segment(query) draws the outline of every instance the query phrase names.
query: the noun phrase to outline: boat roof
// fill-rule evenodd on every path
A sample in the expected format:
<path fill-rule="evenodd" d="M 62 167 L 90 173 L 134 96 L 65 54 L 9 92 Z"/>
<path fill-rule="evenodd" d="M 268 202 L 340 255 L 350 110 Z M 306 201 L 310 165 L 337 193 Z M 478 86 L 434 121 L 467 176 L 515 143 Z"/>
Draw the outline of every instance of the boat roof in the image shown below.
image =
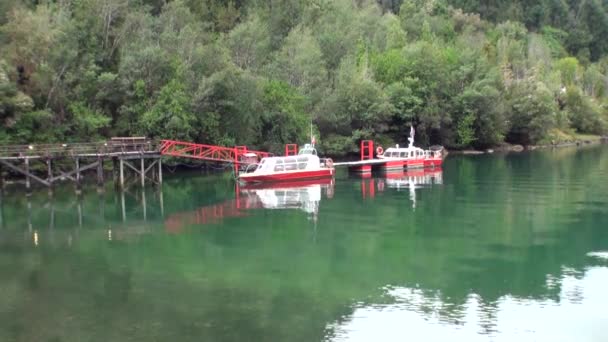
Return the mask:
<path fill-rule="evenodd" d="M 292 158 L 294 159 L 300 157 L 318 157 L 317 155 L 309 154 L 302 154 L 304 155 L 299 154 L 298 155 L 282 156 L 277 156 L 265 157 L 261 159 L 272 160 L 288 159 Z"/>
<path fill-rule="evenodd" d="M 401 147 L 397 146 L 387 148 L 386 151 L 401 151 L 418 150 L 422 150 L 424 149 L 415 146 Z"/>

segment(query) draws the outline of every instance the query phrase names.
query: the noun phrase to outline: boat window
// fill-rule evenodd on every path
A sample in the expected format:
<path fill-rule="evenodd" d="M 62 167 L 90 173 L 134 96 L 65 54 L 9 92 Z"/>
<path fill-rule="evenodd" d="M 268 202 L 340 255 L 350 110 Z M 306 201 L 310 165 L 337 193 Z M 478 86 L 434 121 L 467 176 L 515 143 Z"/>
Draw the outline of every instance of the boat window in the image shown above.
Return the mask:
<path fill-rule="evenodd" d="M 311 147 L 304 147 L 299 151 L 299 155 L 316 155 L 317 153 L 316 149 Z"/>
<path fill-rule="evenodd" d="M 388 151 L 384 153 L 384 156 L 387 157 L 391 157 L 392 156 L 392 152 Z"/>
<path fill-rule="evenodd" d="M 401 158 L 407 158 L 407 152 L 401 152 L 400 155 Z"/>
<path fill-rule="evenodd" d="M 414 155 L 414 151 L 411 151 L 410 154 L 411 157 L 415 156 Z"/>
<path fill-rule="evenodd" d="M 267 164 L 267 160 L 266 158 L 262 158 L 262 159 L 259 164 L 257 168 L 255 169 L 258 170 L 263 170 Z"/>

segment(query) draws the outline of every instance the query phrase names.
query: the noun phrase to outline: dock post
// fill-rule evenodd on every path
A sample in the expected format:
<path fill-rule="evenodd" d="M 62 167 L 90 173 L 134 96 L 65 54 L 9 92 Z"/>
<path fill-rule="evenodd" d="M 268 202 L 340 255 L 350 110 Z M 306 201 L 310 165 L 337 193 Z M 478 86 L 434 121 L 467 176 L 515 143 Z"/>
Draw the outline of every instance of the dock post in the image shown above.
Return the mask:
<path fill-rule="evenodd" d="M 48 176 L 49 189 L 52 189 L 53 183 L 52 163 L 52 159 L 48 157 L 47 162 L 47 178 Z"/>
<path fill-rule="evenodd" d="M 51 196 L 49 196 L 50 202 L 50 212 L 49 225 L 49 229 L 52 230 L 55 228 L 55 209 L 54 202 Z"/>
<path fill-rule="evenodd" d="M 104 177 L 103 162 L 103 158 L 101 157 L 98 158 L 97 171 L 97 182 L 99 186 L 102 186 L 104 182 Z"/>
<path fill-rule="evenodd" d="M 4 227 L 3 210 L 3 195 L 1 191 L 0 192 L 0 229 L 3 229 Z"/>
<path fill-rule="evenodd" d="M 76 176 L 76 187 L 78 191 L 80 188 L 81 179 L 80 168 L 80 163 L 79 158 L 75 158 Z"/>
<path fill-rule="evenodd" d="M 158 184 L 161 185 L 162 185 L 163 180 L 162 175 L 162 157 L 159 157 L 158 162 Z"/>
<path fill-rule="evenodd" d="M 142 195 L 141 202 L 142 200 L 143 218 L 144 222 L 148 221 L 147 220 L 147 207 L 146 198 L 145 189 L 142 189 Z"/>
<path fill-rule="evenodd" d="M 29 192 L 31 184 L 30 183 L 30 179 L 29 162 L 29 158 L 27 157 L 26 156 L 24 161 L 25 163 L 26 185 L 26 188 Z"/>
<path fill-rule="evenodd" d="M 32 222 L 32 207 L 31 200 L 29 196 L 26 196 L 27 200 L 27 214 L 28 232 L 30 232 L 31 233 L 33 229 Z"/>
<path fill-rule="evenodd" d="M 113 157 L 112 160 L 112 166 L 113 164 L 112 171 L 112 178 L 114 182 L 115 186 L 118 185 L 118 162 L 116 157 Z"/>
<path fill-rule="evenodd" d="M 119 184 L 121 189 L 124 189 L 124 163 L 123 159 L 119 159 Z"/>
<path fill-rule="evenodd" d="M 81 194 L 78 194 L 77 200 L 77 204 L 78 222 L 78 227 L 81 228 L 82 228 L 83 224 L 83 219 L 82 202 L 82 198 Z"/>
<path fill-rule="evenodd" d="M 125 197 L 125 193 L 123 189 L 122 188 L 120 192 L 121 200 L 121 206 L 122 222 L 126 222 L 126 216 Z M 122 159 L 121 161 L 121 166 L 122 164 Z"/>
<path fill-rule="evenodd" d="M 163 196 L 162 187 L 159 187 L 159 201 L 161 217 L 165 218 L 164 217 L 164 200 Z"/>
<path fill-rule="evenodd" d="M 145 172 L 144 157 L 142 156 L 140 160 L 140 178 L 142 189 L 145 185 Z"/>

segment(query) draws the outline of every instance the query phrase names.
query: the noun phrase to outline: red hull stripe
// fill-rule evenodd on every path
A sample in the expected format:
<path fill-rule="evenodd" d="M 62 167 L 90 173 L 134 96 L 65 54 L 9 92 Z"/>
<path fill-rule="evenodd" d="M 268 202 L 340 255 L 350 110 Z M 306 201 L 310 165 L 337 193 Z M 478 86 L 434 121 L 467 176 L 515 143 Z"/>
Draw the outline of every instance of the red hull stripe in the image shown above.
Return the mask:
<path fill-rule="evenodd" d="M 328 177 L 332 177 L 334 173 L 332 169 L 322 169 L 324 170 L 306 171 L 293 172 L 283 173 L 278 173 L 262 175 L 254 175 L 250 174 L 242 175 L 239 179 L 245 182 L 271 182 L 290 181 L 295 180 L 316 179 Z"/>

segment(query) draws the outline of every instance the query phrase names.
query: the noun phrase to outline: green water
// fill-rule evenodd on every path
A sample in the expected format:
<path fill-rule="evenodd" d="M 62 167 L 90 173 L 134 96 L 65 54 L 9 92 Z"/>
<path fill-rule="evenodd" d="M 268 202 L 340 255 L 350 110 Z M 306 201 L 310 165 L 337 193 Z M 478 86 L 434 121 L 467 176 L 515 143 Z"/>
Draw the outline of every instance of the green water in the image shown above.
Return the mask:
<path fill-rule="evenodd" d="M 52 198 L 44 190 L 29 197 L 10 191 L 2 196 L 0 231 L 0 341 L 608 341 L 608 146 L 582 149 L 565 149 L 509 155 L 449 156 L 441 172 L 413 176 L 408 180 L 375 178 L 361 181 L 340 173 L 334 183 L 287 189 L 239 190 L 238 199 L 230 176 L 172 176 L 160 190 L 151 187 L 143 193 L 136 186 L 121 196 L 110 185 L 101 193 L 90 187 L 78 198 L 69 185 L 56 191 Z"/>

